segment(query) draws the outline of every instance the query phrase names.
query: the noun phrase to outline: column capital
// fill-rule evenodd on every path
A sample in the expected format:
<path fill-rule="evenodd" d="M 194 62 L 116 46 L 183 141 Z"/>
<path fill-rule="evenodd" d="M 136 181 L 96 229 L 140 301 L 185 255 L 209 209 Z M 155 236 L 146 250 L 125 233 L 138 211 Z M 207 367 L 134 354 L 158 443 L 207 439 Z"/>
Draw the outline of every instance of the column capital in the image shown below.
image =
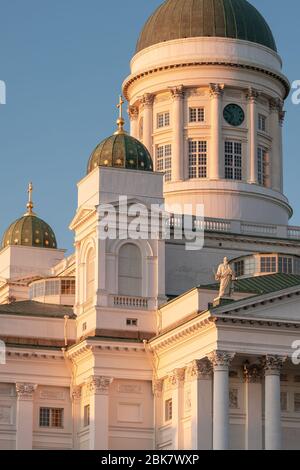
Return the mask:
<path fill-rule="evenodd" d="M 184 98 L 184 90 L 185 90 L 183 85 L 182 85 L 175 87 L 171 87 L 170 90 L 173 100 L 180 100 Z"/>
<path fill-rule="evenodd" d="M 130 105 L 128 108 L 128 113 L 130 120 L 137 120 L 139 115 L 139 110 L 137 106 Z"/>
<path fill-rule="evenodd" d="M 225 86 L 224 84 L 210 83 L 209 85 L 209 89 L 210 97 L 213 98 L 219 98 L 223 96 Z"/>
<path fill-rule="evenodd" d="M 268 355 L 261 359 L 262 366 L 265 371 L 265 375 L 280 375 L 281 370 L 287 358 L 286 356 L 270 355 Z"/>
<path fill-rule="evenodd" d="M 158 398 L 161 396 L 163 390 L 164 384 L 164 379 L 154 379 L 152 385 L 153 395 Z"/>
<path fill-rule="evenodd" d="M 260 92 L 257 90 L 251 87 L 250 86 L 246 92 L 246 96 L 247 100 L 251 103 L 256 103 L 257 100 L 260 95 Z"/>
<path fill-rule="evenodd" d="M 88 379 L 87 383 L 87 387 L 90 394 L 100 395 L 104 395 L 108 394 L 109 388 L 113 381 L 113 378 L 105 376 L 92 376 Z"/>
<path fill-rule="evenodd" d="M 262 367 L 258 364 L 253 364 L 245 363 L 244 366 L 244 378 L 246 383 L 260 383 L 262 379 L 263 373 Z"/>
<path fill-rule="evenodd" d="M 33 400 L 33 395 L 35 391 L 37 388 L 37 384 L 27 383 L 16 383 L 16 388 L 17 396 L 18 400 Z"/>
<path fill-rule="evenodd" d="M 269 105 L 270 111 L 277 112 L 279 113 L 280 112 L 283 110 L 284 102 L 279 98 L 271 98 L 269 101 Z"/>
<path fill-rule="evenodd" d="M 74 386 L 72 389 L 72 397 L 73 401 L 78 400 L 78 401 L 81 400 L 82 394 L 82 386 Z"/>
<path fill-rule="evenodd" d="M 190 380 L 199 379 L 207 379 L 211 378 L 213 370 L 212 363 L 207 359 L 209 358 L 205 358 L 200 360 L 195 360 L 189 364 L 187 371 L 187 376 L 188 376 Z"/>
<path fill-rule="evenodd" d="M 231 353 L 224 351 L 215 351 L 208 355 L 208 356 L 209 361 L 211 362 L 214 368 L 219 367 L 229 367 L 231 363 L 235 356 L 235 353 Z"/>
<path fill-rule="evenodd" d="M 153 104 L 154 99 L 154 95 L 155 94 L 147 93 L 143 95 L 141 99 L 141 103 L 143 107 L 151 107 Z"/>
<path fill-rule="evenodd" d="M 168 376 L 167 383 L 169 388 L 177 388 L 185 379 L 185 368 L 180 368 L 182 369 L 176 369 Z"/>

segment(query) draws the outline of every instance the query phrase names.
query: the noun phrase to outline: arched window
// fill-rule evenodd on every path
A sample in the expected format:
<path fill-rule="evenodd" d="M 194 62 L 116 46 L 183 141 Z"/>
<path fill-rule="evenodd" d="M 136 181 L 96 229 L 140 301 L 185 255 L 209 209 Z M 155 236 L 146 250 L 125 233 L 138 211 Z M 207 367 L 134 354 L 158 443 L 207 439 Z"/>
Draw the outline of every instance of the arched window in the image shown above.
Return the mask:
<path fill-rule="evenodd" d="M 122 246 L 119 252 L 118 284 L 119 295 L 134 296 L 142 296 L 142 264 L 141 253 L 139 249 L 136 245 L 128 243 Z"/>
<path fill-rule="evenodd" d="M 95 293 L 95 253 L 93 248 L 92 248 L 88 251 L 86 259 L 86 299 L 87 301 L 92 300 L 93 297 Z"/>

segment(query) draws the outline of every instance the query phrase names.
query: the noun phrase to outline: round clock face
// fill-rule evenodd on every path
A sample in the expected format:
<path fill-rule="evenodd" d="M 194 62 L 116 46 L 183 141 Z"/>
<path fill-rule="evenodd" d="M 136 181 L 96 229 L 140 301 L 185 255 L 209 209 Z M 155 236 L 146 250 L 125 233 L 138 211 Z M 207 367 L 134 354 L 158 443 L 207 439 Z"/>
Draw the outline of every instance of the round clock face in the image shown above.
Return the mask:
<path fill-rule="evenodd" d="M 227 122 L 228 123 L 233 126 L 239 126 L 243 123 L 245 118 L 245 114 L 242 108 L 239 106 L 235 104 L 228 104 L 224 109 L 224 118 Z"/>

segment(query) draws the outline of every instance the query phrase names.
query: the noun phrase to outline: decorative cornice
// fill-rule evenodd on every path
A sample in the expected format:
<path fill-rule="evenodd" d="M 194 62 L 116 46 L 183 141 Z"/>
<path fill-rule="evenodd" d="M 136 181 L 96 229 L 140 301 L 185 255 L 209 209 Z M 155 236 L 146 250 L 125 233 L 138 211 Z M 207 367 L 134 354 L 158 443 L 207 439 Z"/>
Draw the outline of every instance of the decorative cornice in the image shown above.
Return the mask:
<path fill-rule="evenodd" d="M 147 93 L 143 95 L 141 99 L 141 103 L 143 107 L 151 107 L 153 104 L 154 99 L 154 95 L 150 93 Z"/>
<path fill-rule="evenodd" d="M 268 355 L 261 359 L 262 367 L 264 368 L 266 376 L 271 375 L 280 375 L 281 369 L 282 369 L 284 364 L 288 357 L 284 356 L 272 355 Z"/>
<path fill-rule="evenodd" d="M 170 88 L 170 90 L 173 100 L 180 100 L 184 98 L 184 87 L 182 84 L 181 86 L 175 87 Z"/>
<path fill-rule="evenodd" d="M 36 384 L 26 383 L 16 383 L 16 388 L 17 396 L 18 400 L 33 400 L 33 395 L 37 387 L 37 385 Z"/>
<path fill-rule="evenodd" d="M 169 70 L 199 66 L 220 66 L 250 70 L 258 72 L 263 73 L 277 80 L 284 86 L 286 94 L 285 93 L 285 98 L 287 97 L 290 91 L 290 86 L 288 81 L 284 76 L 263 68 L 250 65 L 218 61 L 196 61 L 192 62 L 172 64 L 161 66 L 146 70 L 128 78 L 124 83 L 123 88 L 123 93 L 127 100 L 129 99 L 128 92 L 129 87 L 136 81 L 147 76 L 162 72 Z"/>
<path fill-rule="evenodd" d="M 246 383 L 260 383 L 262 379 L 263 374 L 263 370 L 261 366 L 257 364 L 251 364 L 245 363 L 244 366 L 244 378 Z"/>
<path fill-rule="evenodd" d="M 128 111 L 128 113 L 130 120 L 137 120 L 139 115 L 139 110 L 137 106 L 129 106 Z"/>
<path fill-rule="evenodd" d="M 104 395 L 108 394 L 109 388 L 112 382 L 113 382 L 113 378 L 105 376 L 92 376 L 88 379 L 87 384 L 87 388 L 90 394 L 100 395 Z"/>
<path fill-rule="evenodd" d="M 223 96 L 225 86 L 222 84 L 210 83 L 209 88 L 209 93 L 211 98 L 218 98 Z"/>
<path fill-rule="evenodd" d="M 194 360 L 188 367 L 187 372 L 187 376 L 189 380 L 200 379 L 210 379 L 212 376 L 213 369 L 212 364 L 208 359 L 209 358 L 203 358 L 205 359 L 198 360 Z"/>
<path fill-rule="evenodd" d="M 219 367 L 229 367 L 231 363 L 235 356 L 235 353 L 231 353 L 224 351 L 215 351 L 208 355 L 209 360 L 212 364 L 214 369 L 218 368 Z"/>

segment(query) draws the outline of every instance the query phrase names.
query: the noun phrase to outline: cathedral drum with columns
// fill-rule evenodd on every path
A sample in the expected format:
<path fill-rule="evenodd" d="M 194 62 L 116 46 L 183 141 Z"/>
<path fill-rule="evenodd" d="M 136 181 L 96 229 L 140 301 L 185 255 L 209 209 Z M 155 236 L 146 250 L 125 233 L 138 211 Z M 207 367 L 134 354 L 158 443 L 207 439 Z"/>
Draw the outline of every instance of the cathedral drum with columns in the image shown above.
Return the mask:
<path fill-rule="evenodd" d="M 284 121 L 284 102 L 290 90 L 271 30 L 262 15 L 246 0 L 165 0 L 143 26 L 122 92 L 128 103 L 131 132 L 126 133 L 121 96 L 116 132 L 105 138 L 93 150 L 87 164 L 87 172 L 78 184 L 78 207 L 69 228 L 74 232 L 74 253 L 68 256 L 60 249 L 53 229 L 34 213 L 33 184 L 29 185 L 27 211 L 4 231 L 0 253 L 0 449 L 137 450 L 259 450 L 300 449 L 300 228 L 289 225 L 293 210 L 284 194 L 282 128 Z M 137 205 L 147 210 L 165 205 L 166 211 L 158 219 L 153 238 L 144 223 L 140 225 L 138 238 L 127 235 Z M 193 230 L 204 229 L 204 244 L 201 250 L 188 251 L 186 238 L 177 235 L 185 232 L 186 214 L 193 220 Z M 122 197 L 126 196 L 128 215 L 124 222 Z M 204 220 L 197 219 L 199 207 L 204 208 Z M 166 223 L 171 237 L 163 237 Z M 114 217 L 109 218 L 108 207 L 113 208 Z M 112 231 L 116 236 L 101 236 Z"/>

